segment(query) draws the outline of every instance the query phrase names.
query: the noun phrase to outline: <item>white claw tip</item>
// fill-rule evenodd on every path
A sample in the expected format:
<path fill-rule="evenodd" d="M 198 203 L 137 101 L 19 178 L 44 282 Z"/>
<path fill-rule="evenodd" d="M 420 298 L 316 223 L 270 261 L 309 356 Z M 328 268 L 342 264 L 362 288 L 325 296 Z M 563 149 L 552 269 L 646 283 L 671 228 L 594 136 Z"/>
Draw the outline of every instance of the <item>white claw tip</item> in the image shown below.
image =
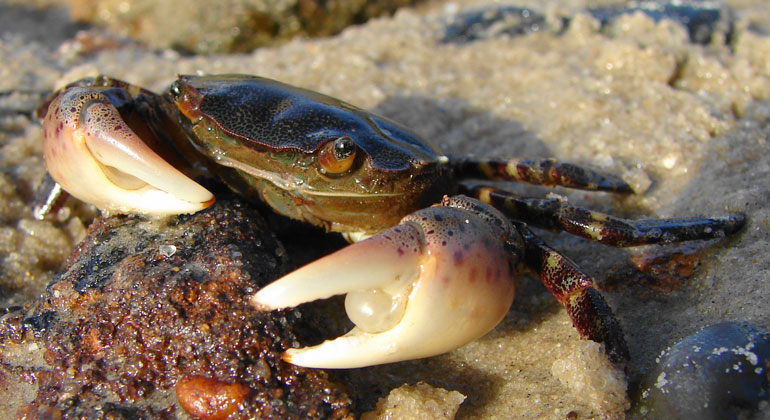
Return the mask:
<path fill-rule="evenodd" d="M 282 307 L 269 304 L 265 300 L 269 302 L 270 297 L 263 294 L 261 295 L 258 293 L 251 296 L 249 300 L 250 305 L 260 312 L 267 312 L 279 309 Z"/>

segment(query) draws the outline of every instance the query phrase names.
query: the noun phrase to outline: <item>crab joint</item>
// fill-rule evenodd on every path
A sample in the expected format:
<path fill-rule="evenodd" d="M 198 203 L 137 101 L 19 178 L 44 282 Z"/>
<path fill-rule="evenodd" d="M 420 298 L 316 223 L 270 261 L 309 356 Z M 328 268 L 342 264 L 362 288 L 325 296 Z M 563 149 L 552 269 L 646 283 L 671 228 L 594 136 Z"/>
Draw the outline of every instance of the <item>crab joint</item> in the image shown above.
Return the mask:
<path fill-rule="evenodd" d="M 202 209 L 213 203 L 214 198 L 212 194 L 165 161 L 146 145 L 126 124 L 115 107 L 99 92 L 86 88 L 73 88 L 62 93 L 51 103 L 43 123 L 44 133 L 44 157 L 51 176 L 69 193 L 104 210 L 161 214 L 191 213 Z"/>
<path fill-rule="evenodd" d="M 511 255 L 505 249 L 495 226 L 467 210 L 441 205 L 418 211 L 404 218 L 400 224 L 364 241 L 356 243 L 287 275 L 262 289 L 250 299 L 252 304 L 263 311 L 296 306 L 302 303 L 346 293 L 345 309 L 356 326 L 345 335 L 313 347 L 287 350 L 283 358 L 290 363 L 308 367 L 327 368 L 353 368 L 432 356 L 450 351 L 478 338 L 498 324 L 510 307 L 514 294 L 514 287 Z"/>

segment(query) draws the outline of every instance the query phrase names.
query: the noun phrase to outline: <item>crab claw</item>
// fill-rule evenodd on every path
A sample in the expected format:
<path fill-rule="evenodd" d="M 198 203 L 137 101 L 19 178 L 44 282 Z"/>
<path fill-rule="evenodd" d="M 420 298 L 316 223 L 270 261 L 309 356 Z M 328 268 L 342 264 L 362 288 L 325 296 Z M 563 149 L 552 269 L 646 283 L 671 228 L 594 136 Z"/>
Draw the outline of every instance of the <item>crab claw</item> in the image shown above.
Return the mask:
<path fill-rule="evenodd" d="M 139 138 L 122 119 L 119 113 L 106 97 L 97 91 L 83 87 L 74 87 L 63 92 L 50 104 L 43 123 L 44 133 L 43 147 L 45 160 L 51 176 L 70 194 L 103 210 L 157 214 L 193 213 L 213 204 L 214 198 L 211 193 L 162 159 Z"/>
<path fill-rule="evenodd" d="M 514 296 L 513 261 L 503 244 L 499 227 L 464 209 L 442 206 L 436 206 L 413 213 L 404 218 L 399 225 L 299 269 L 265 287 L 251 298 L 251 303 L 259 309 L 270 310 L 295 306 L 305 302 L 346 293 L 345 307 L 348 315 L 356 326 L 345 335 L 313 347 L 287 350 L 284 355 L 285 361 L 302 366 L 321 368 L 353 368 L 432 356 L 452 350 L 478 338 L 496 326 L 509 309 Z"/>

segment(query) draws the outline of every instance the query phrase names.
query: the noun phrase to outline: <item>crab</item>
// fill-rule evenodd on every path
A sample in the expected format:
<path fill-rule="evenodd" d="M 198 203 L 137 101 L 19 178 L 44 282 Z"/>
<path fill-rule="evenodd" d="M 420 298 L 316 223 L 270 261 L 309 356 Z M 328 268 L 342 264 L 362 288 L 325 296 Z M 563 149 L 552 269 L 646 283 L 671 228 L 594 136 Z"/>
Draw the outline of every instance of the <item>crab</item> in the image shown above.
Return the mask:
<path fill-rule="evenodd" d="M 109 212 L 161 214 L 190 213 L 205 209 L 215 197 L 193 179 L 216 176 L 236 192 L 262 201 L 279 214 L 344 234 L 353 244 L 282 277 L 248 298 L 257 310 L 277 310 L 345 293 L 346 312 L 355 326 L 348 334 L 312 347 L 286 349 L 285 361 L 315 368 L 352 368 L 432 356 L 453 350 L 487 333 L 503 319 L 513 301 L 516 269 L 522 264 L 532 269 L 567 312 L 580 336 L 603 344 L 609 359 L 621 363 L 629 358 L 621 326 L 587 274 L 537 236 L 529 226 L 565 232 L 618 247 L 718 238 L 738 232 L 746 221 L 739 212 L 715 218 L 632 221 L 570 205 L 565 200 L 521 197 L 478 180 L 505 180 L 623 194 L 634 193 L 624 179 L 554 159 L 514 159 L 485 161 L 444 156 L 399 124 L 328 96 L 257 76 L 223 75 L 215 76 L 180 76 L 162 96 L 106 76 L 80 80 L 56 92 L 43 108 L 44 155 L 51 177 L 73 196 Z"/>

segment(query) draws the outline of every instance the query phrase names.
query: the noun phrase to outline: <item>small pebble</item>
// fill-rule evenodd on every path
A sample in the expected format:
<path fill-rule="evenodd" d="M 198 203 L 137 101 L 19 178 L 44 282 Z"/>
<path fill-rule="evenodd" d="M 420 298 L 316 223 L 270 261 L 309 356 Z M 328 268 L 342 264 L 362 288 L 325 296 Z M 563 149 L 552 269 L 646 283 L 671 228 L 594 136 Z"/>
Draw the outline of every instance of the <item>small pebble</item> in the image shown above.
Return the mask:
<path fill-rule="evenodd" d="M 206 377 L 194 375 L 182 377 L 176 384 L 176 393 L 178 401 L 187 413 L 198 419 L 215 420 L 225 419 L 235 412 L 249 393 L 248 387 L 238 383 L 225 383 Z"/>

